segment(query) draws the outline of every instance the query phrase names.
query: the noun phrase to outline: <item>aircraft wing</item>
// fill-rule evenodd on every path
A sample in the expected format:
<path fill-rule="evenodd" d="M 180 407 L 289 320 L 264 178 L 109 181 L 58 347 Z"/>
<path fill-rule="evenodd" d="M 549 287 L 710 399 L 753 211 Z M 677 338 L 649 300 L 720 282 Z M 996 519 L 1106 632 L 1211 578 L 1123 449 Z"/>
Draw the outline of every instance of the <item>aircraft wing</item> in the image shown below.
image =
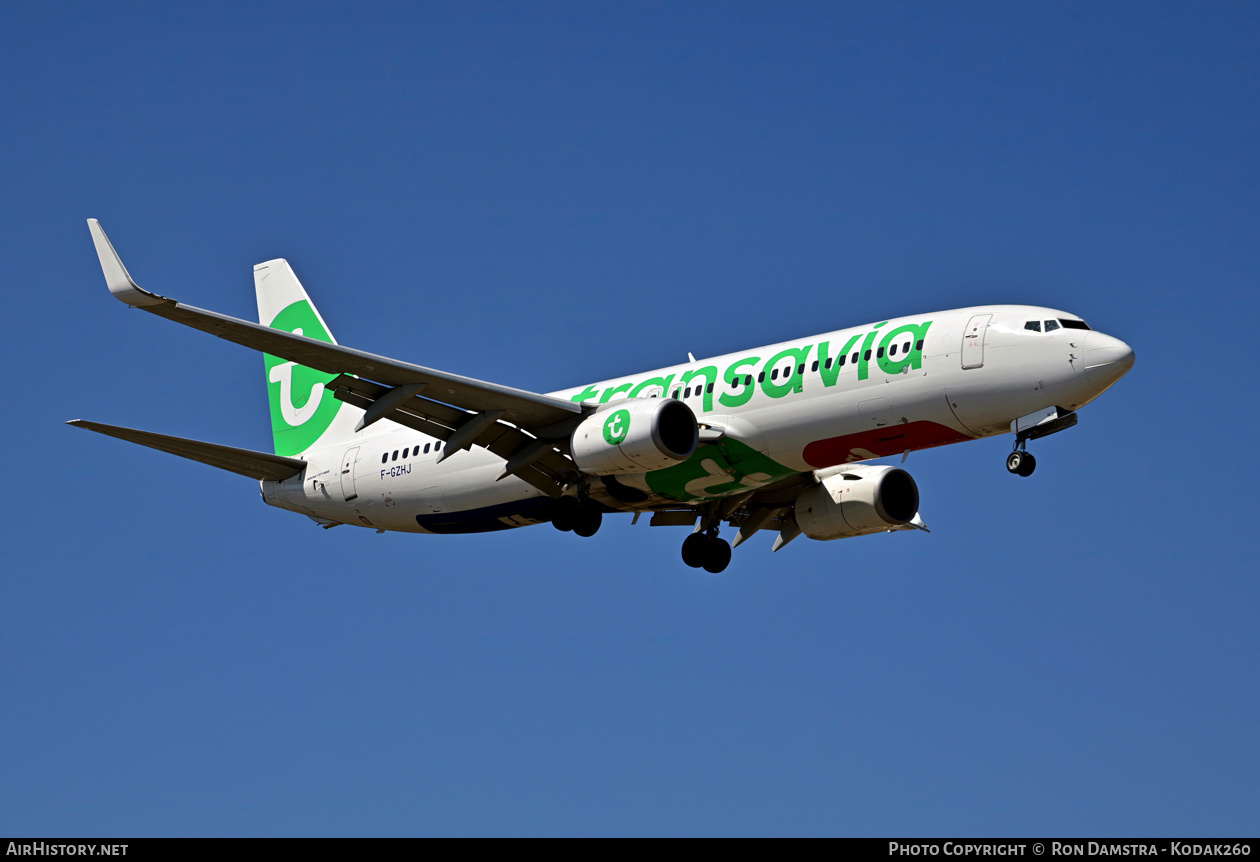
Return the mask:
<path fill-rule="evenodd" d="M 124 303 L 242 345 L 331 374 L 345 374 L 373 380 L 392 388 L 422 385 L 425 396 L 479 414 L 501 411 L 501 420 L 527 429 L 542 428 L 582 415 L 584 408 L 573 402 L 432 369 L 317 340 L 210 311 L 196 308 L 140 288 L 129 274 L 96 218 L 87 220 L 110 292 Z"/>
<path fill-rule="evenodd" d="M 307 465 L 305 461 L 276 455 L 171 436 L 82 420 L 71 420 L 68 424 L 173 454 L 255 479 L 281 481 L 297 474 Z"/>

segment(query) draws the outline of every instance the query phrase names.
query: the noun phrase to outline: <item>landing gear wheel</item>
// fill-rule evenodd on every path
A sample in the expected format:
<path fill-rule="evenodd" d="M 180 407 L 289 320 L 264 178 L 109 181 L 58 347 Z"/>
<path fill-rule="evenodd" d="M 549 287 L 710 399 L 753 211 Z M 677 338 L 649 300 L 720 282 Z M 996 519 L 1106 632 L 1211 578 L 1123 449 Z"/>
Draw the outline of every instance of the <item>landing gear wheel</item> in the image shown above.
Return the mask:
<path fill-rule="evenodd" d="M 1019 474 L 1024 464 L 1026 459 L 1030 457 L 1027 453 L 1016 449 L 1009 454 L 1006 460 L 1006 467 L 1011 474 Z"/>
<path fill-rule="evenodd" d="M 573 524 L 573 532 L 582 537 L 590 537 L 595 535 L 602 523 L 602 514 L 599 510 L 591 508 L 583 508 Z"/>
<path fill-rule="evenodd" d="M 707 557 L 708 543 L 709 539 L 704 533 L 693 533 L 684 540 L 682 547 L 682 560 L 688 566 L 694 568 L 702 567 Z"/>
<path fill-rule="evenodd" d="M 1018 475 L 1022 477 L 1028 477 L 1033 473 L 1036 467 L 1036 459 L 1031 453 L 1023 452 L 1023 462 L 1017 471 Z"/>
<path fill-rule="evenodd" d="M 569 531 L 573 530 L 583 510 L 576 498 L 570 497 L 563 497 L 556 501 L 552 517 L 553 526 L 560 531 Z"/>
<path fill-rule="evenodd" d="M 717 537 L 711 537 L 708 541 L 703 566 L 706 571 L 714 574 L 721 573 L 729 565 L 732 554 L 732 549 L 728 542 Z"/>
<path fill-rule="evenodd" d="M 682 548 L 682 557 L 685 564 L 693 568 L 702 568 L 711 573 L 716 574 L 725 570 L 730 562 L 732 554 L 731 546 L 723 539 L 703 533 L 692 533 L 684 542 Z"/>

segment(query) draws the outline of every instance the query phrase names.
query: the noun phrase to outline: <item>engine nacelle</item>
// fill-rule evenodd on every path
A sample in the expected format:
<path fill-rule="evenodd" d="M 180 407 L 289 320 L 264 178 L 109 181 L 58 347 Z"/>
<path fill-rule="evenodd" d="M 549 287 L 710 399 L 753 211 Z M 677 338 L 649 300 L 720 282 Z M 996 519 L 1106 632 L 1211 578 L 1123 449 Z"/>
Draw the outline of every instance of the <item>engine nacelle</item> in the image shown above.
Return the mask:
<path fill-rule="evenodd" d="M 688 458 L 694 453 L 698 443 L 698 424 L 692 410 L 682 401 L 666 398 L 638 398 L 622 400 L 605 405 L 582 421 L 571 436 L 571 450 L 574 461 L 582 471 L 595 475 L 609 475 L 646 472 L 671 466 Z"/>
<path fill-rule="evenodd" d="M 811 539 L 831 540 L 886 531 L 907 525 L 916 517 L 919 505 L 918 487 L 909 473 L 896 467 L 852 465 L 830 468 L 819 483 L 801 492 L 795 503 L 795 519 L 803 533 Z"/>

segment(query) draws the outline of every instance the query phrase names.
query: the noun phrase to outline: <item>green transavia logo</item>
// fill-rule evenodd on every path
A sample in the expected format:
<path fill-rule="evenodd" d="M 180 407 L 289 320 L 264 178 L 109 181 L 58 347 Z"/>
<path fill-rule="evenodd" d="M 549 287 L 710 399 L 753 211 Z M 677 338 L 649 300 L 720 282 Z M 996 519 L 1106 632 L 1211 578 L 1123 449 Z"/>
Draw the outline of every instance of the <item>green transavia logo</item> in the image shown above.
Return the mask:
<path fill-rule="evenodd" d="M 295 455 L 308 449 L 330 425 L 341 404 L 323 386 L 336 376 L 305 367 L 266 353 L 264 357 L 275 452 L 285 456 Z M 300 300 L 284 308 L 271 323 L 270 327 L 330 343 L 332 339 L 319 320 L 308 300 Z"/>
<path fill-rule="evenodd" d="M 628 410 L 622 409 L 611 413 L 604 423 L 603 428 L 603 435 L 606 442 L 612 446 L 618 445 L 624 441 L 628 434 L 630 422 L 630 415 Z"/>
<path fill-rule="evenodd" d="M 927 332 L 934 322 L 929 320 L 885 329 L 890 321 L 874 324 L 869 332 L 849 330 L 832 334 L 834 339 L 788 347 L 771 356 L 748 355 L 738 358 L 723 370 L 711 365 L 682 369 L 660 376 L 615 384 L 602 388 L 593 384 L 571 396 L 571 401 L 581 403 L 597 399 L 603 405 L 622 393 L 628 398 L 649 397 L 691 398 L 693 392 L 700 400 L 691 404 L 701 412 L 737 408 L 749 402 L 759 390 L 772 400 L 803 392 L 807 385 L 829 388 L 837 385 L 843 375 L 852 374 L 857 381 L 866 381 L 875 370 L 889 375 L 921 370 Z"/>

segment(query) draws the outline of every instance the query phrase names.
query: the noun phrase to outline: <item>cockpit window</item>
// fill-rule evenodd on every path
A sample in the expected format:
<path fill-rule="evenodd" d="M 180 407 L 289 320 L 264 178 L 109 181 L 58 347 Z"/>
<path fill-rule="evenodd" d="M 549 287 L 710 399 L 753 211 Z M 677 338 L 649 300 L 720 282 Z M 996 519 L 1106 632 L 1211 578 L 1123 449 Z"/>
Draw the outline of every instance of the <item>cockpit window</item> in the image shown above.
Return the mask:
<path fill-rule="evenodd" d="M 1058 322 L 1062 324 L 1063 327 L 1067 329 L 1086 330 L 1090 330 L 1090 327 L 1082 320 L 1060 319 Z"/>
<path fill-rule="evenodd" d="M 1045 327 L 1044 331 L 1048 333 L 1057 330 L 1061 328 L 1059 324 L 1056 320 L 1046 320 L 1044 323 Z"/>
<path fill-rule="evenodd" d="M 1031 321 L 1027 321 L 1024 326 L 1025 330 L 1028 330 L 1037 332 L 1041 332 L 1041 322 L 1036 320 Z"/>

